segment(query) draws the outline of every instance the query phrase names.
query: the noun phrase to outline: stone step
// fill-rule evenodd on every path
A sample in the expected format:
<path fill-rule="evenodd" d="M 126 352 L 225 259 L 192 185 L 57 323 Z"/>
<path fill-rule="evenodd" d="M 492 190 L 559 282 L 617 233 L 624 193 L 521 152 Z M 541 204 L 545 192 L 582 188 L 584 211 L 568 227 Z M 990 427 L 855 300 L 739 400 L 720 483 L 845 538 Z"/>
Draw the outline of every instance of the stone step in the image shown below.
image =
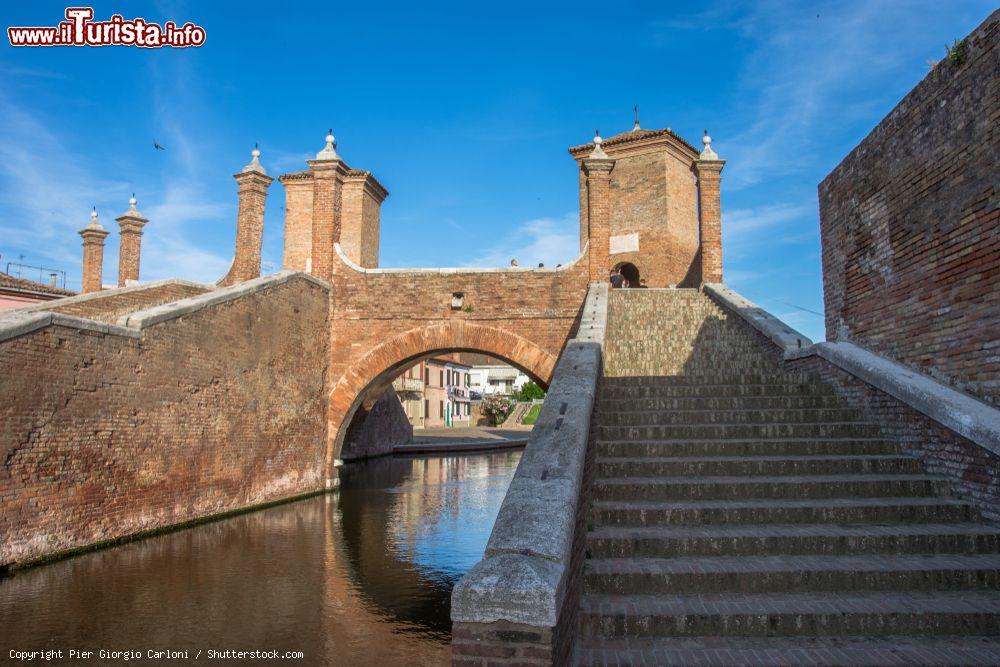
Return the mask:
<path fill-rule="evenodd" d="M 950 491 L 946 479 L 919 474 L 912 475 L 898 474 L 888 475 L 862 474 L 832 475 L 731 476 L 690 476 L 675 478 L 598 478 L 592 482 L 592 496 L 594 500 L 718 500 L 877 497 L 915 497 L 944 496 Z"/>
<path fill-rule="evenodd" d="M 604 637 L 699 636 L 803 636 L 964 634 L 991 636 L 1000 634 L 1000 593 L 993 591 L 915 591 L 895 592 L 877 591 L 817 595 L 813 593 L 790 593 L 652 596 L 607 596 L 585 595 L 581 600 L 580 626 L 585 634 Z"/>
<path fill-rule="evenodd" d="M 653 377 L 682 377 L 701 379 L 708 383 L 715 382 L 719 376 L 719 370 L 717 366 L 691 366 L 656 361 L 649 363 L 642 363 L 630 362 L 626 365 L 618 366 L 610 362 L 604 366 L 604 377 L 628 377 L 642 379 Z M 738 371 L 751 375 L 776 377 L 773 369 L 755 365 L 746 366 L 727 367 L 726 371 Z"/>
<path fill-rule="evenodd" d="M 619 385 L 607 384 L 610 379 L 622 379 L 604 377 L 598 392 L 600 402 L 614 400 L 690 398 L 767 397 L 834 396 L 834 392 L 830 387 L 817 383 L 780 382 L 767 384 L 695 384 L 673 385 L 640 384 L 632 385 Z"/>
<path fill-rule="evenodd" d="M 760 500 L 727 501 L 723 500 L 659 502 L 653 501 L 595 501 L 591 503 L 589 523 L 596 527 L 661 526 L 686 526 L 735 524 L 802 523 L 869 524 L 884 523 L 963 523 L 979 520 L 979 514 L 967 503 L 949 498 L 875 498 Z"/>
<path fill-rule="evenodd" d="M 922 553 L 955 554 L 996 553 L 1000 547 L 1000 530 L 980 523 L 927 524 L 856 525 L 796 524 L 642 527 L 601 527 L 591 530 L 587 536 L 587 557 L 596 559 L 615 558 L 703 556 L 758 556 L 762 554 L 814 555 L 879 554 L 918 554 Z"/>
<path fill-rule="evenodd" d="M 810 373 L 777 372 L 773 373 L 728 373 L 720 369 L 714 378 L 707 378 L 700 376 L 675 375 L 644 377 L 606 377 L 601 382 L 602 387 L 624 387 L 628 388 L 643 387 L 672 387 L 694 385 L 701 387 L 723 385 L 774 384 L 788 385 L 793 384 L 820 384 Z"/>
<path fill-rule="evenodd" d="M 720 410 L 716 409 L 678 410 L 667 411 L 659 410 L 620 412 L 600 411 L 597 416 L 597 424 L 604 426 L 633 426 L 687 424 L 751 424 L 840 422 L 859 421 L 861 417 L 857 410 L 845 408 L 825 408 L 759 409 Z"/>
<path fill-rule="evenodd" d="M 771 410 L 838 408 L 843 405 L 842 401 L 834 395 L 777 395 L 769 396 L 694 397 L 690 398 L 674 397 L 620 399 L 601 399 L 596 406 L 599 413 L 626 413 L 652 411 L 731 410 Z"/>
<path fill-rule="evenodd" d="M 881 438 L 841 438 L 819 439 L 772 438 L 768 439 L 732 439 L 722 440 L 712 439 L 690 440 L 633 440 L 597 441 L 595 454 L 606 457 L 721 456 L 761 456 L 850 455 L 866 455 L 895 454 L 900 451 L 897 443 Z"/>
<path fill-rule="evenodd" d="M 699 375 L 687 375 L 653 376 L 645 377 L 619 376 L 603 377 L 601 389 L 608 388 L 667 387 L 698 385 L 698 387 L 711 386 L 772 384 L 789 385 L 814 383 L 819 384 L 817 380 L 809 374 L 778 371 L 771 373 L 729 373 L 717 368 L 717 372 L 710 377 Z"/>
<path fill-rule="evenodd" d="M 817 423 L 725 424 L 684 424 L 645 426 L 611 426 L 599 425 L 595 428 L 597 437 L 601 440 L 681 440 L 704 439 L 793 438 L 837 438 L 878 437 L 882 433 L 877 425 L 865 422 L 823 422 Z"/>
<path fill-rule="evenodd" d="M 926 667 L 983 666 L 1000 664 L 1000 636 L 954 635 L 895 636 L 886 635 L 881 637 L 865 636 L 810 637 L 664 637 L 636 639 L 583 638 L 577 647 L 576 658 L 578 667 L 702 665 L 809 665 L 867 667 L 902 666 Z"/>
<path fill-rule="evenodd" d="M 1000 554 L 840 555 L 824 554 L 819 556 L 764 556 L 704 557 L 588 560 L 585 567 L 585 590 L 589 593 L 616 595 L 718 593 L 818 592 L 930 590 L 1000 590 Z"/>
<path fill-rule="evenodd" d="M 795 456 L 743 457 L 739 456 L 685 457 L 663 457 L 609 458 L 601 457 L 596 460 L 595 479 L 706 476 L 722 475 L 727 476 L 762 476 L 793 475 L 918 474 L 923 471 L 917 459 L 902 455 L 877 455 L 873 456 Z"/>

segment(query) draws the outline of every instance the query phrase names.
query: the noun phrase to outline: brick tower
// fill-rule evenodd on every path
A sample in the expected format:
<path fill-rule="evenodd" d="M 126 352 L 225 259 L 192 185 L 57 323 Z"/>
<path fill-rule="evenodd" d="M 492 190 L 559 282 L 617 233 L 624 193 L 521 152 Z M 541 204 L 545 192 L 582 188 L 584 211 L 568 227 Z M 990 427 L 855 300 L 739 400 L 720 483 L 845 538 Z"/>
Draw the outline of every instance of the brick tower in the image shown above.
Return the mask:
<path fill-rule="evenodd" d="M 137 201 L 134 195 L 129 200 L 130 207 L 124 214 L 116 219 L 120 228 L 120 246 L 119 253 L 118 286 L 123 287 L 138 281 L 139 277 L 142 229 L 148 222 L 138 211 L 136 207 Z"/>
<path fill-rule="evenodd" d="M 326 145 L 313 160 L 308 160 L 309 169 L 282 175 L 278 178 L 286 190 L 286 211 L 283 268 L 310 272 L 323 279 L 329 279 L 334 259 L 334 244 L 339 243 L 348 259 L 364 268 L 377 268 L 379 250 L 380 206 L 389 193 L 369 171 L 350 168 L 336 151 L 336 143 L 332 131 L 326 138 Z"/>
<path fill-rule="evenodd" d="M 599 145 L 610 168 L 601 178 L 607 178 L 608 230 L 604 231 L 603 224 L 595 224 L 595 203 L 593 188 L 598 173 L 593 169 L 593 145 L 585 144 L 568 149 L 579 166 L 580 194 L 580 248 L 590 241 L 591 254 L 607 252 L 607 259 L 592 257 L 592 262 L 610 269 L 620 265 L 629 279 L 645 278 L 649 287 L 685 286 L 696 287 L 703 282 L 721 282 L 721 227 L 719 191 L 721 169 L 724 164 L 706 143 L 707 153 L 701 153 L 670 129 L 649 130 L 641 128 L 637 119 L 632 129 L 600 141 Z M 706 259 L 712 268 L 703 275 L 703 263 Z"/>
<path fill-rule="evenodd" d="M 101 226 L 96 209 L 92 210 L 90 223 L 78 233 L 83 239 L 83 258 L 82 293 L 96 292 L 102 290 L 103 254 L 105 240 L 109 233 Z"/>

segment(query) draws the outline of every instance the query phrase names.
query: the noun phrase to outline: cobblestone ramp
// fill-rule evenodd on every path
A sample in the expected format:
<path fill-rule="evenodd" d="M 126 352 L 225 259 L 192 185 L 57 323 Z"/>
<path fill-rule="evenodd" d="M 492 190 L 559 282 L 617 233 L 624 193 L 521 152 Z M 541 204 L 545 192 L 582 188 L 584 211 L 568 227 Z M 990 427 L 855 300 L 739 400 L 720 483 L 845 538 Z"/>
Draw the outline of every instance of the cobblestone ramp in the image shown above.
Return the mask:
<path fill-rule="evenodd" d="M 783 371 L 779 351 L 736 316 L 730 315 L 698 290 L 617 290 L 610 296 L 604 377 L 595 414 L 596 450 L 576 660 L 581 665 L 749 664 L 906 665 L 1000 664 L 1000 531 L 984 523 L 972 507 L 950 496 L 946 480 L 924 473 L 921 466 L 812 376 Z"/>

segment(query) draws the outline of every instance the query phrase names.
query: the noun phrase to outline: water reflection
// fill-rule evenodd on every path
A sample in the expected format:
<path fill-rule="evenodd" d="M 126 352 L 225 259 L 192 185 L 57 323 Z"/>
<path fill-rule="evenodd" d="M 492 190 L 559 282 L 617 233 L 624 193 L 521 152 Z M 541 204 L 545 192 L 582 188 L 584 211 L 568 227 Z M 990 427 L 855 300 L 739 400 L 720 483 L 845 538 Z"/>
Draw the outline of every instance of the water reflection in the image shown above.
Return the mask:
<path fill-rule="evenodd" d="M 444 664 L 448 662 L 449 601 L 452 584 L 479 559 L 521 452 L 405 459 L 380 459 L 343 469 L 341 494 L 309 499 L 23 571 L 0 581 L 0 647 L 6 659 L 10 650 L 62 649 L 68 664 L 68 649 L 189 650 L 191 658 L 201 649 L 303 651 L 305 664 Z"/>

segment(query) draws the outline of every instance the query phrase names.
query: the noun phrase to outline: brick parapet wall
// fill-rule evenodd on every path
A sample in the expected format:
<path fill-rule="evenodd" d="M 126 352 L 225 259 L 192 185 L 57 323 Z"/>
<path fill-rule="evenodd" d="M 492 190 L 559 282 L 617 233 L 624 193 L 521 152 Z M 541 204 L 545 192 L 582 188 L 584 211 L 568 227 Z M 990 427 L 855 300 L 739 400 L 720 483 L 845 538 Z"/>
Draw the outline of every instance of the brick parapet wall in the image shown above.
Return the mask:
<path fill-rule="evenodd" d="M 0 565 L 20 563 L 209 516 L 324 490 L 324 471 L 327 290 L 307 279 L 294 278 L 148 326 L 128 336 L 116 332 L 120 327 L 48 326 L 0 342 L 0 362 L 5 370 L 0 385 L 5 400 L 0 407 L 0 507 Z"/>
<path fill-rule="evenodd" d="M 812 373 L 834 388 L 847 404 L 861 413 L 869 420 L 880 425 L 885 436 L 899 443 L 904 451 L 919 458 L 928 472 L 947 476 L 954 494 L 972 503 L 988 521 L 1000 522 L 1000 457 L 924 415 L 896 398 L 861 380 L 815 354 L 786 362 L 786 368 L 792 371 Z"/>
<path fill-rule="evenodd" d="M 944 58 L 819 186 L 827 339 L 851 341 L 995 404 L 1000 400 L 1000 347 L 996 335 L 1000 321 L 1000 199 L 997 192 L 1000 145 L 1000 9 L 966 38 L 967 58 L 963 65 Z"/>
<path fill-rule="evenodd" d="M 154 306 L 209 292 L 212 288 L 205 285 L 171 280 L 141 286 L 105 291 L 88 295 L 55 300 L 20 310 L 24 312 L 33 311 L 50 311 L 73 316 L 96 320 L 114 325 L 122 316 Z"/>

